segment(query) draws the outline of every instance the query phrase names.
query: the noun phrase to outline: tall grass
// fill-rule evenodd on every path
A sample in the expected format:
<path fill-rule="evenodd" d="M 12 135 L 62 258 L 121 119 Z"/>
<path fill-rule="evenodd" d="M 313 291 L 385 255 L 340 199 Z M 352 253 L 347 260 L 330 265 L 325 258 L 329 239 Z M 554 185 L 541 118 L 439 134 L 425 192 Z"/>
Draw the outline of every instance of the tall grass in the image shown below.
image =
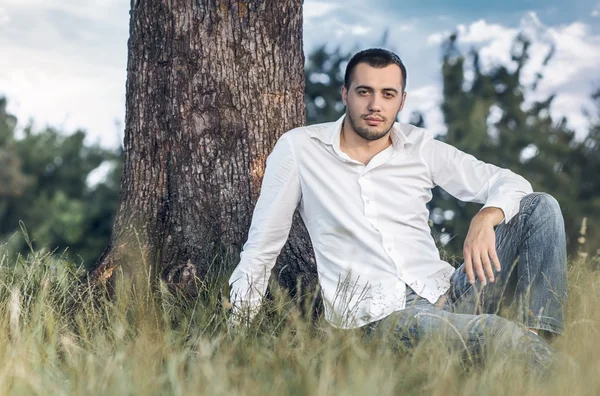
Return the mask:
<path fill-rule="evenodd" d="M 75 313 L 69 309 L 80 272 L 63 259 L 33 253 L 27 257 L 10 258 L 0 251 L 0 394 L 33 395 L 133 394 L 280 395 L 373 395 L 421 394 L 444 395 L 452 394 L 575 395 L 600 395 L 600 274 L 594 270 L 599 258 L 581 258 L 570 263 L 568 319 L 565 335 L 557 340 L 555 346 L 579 362 L 577 369 L 564 364 L 554 376 L 542 382 L 528 380 L 523 366 L 513 361 L 493 357 L 485 367 L 465 366 L 457 356 L 447 351 L 440 340 L 420 344 L 412 350 L 395 350 L 386 339 L 365 339 L 359 331 L 333 330 L 323 322 L 311 323 L 302 318 L 294 303 L 281 296 L 247 329 L 229 330 L 226 324 L 226 314 L 220 305 L 220 292 L 225 289 L 224 278 L 206 286 L 201 298 L 191 300 L 175 296 L 164 288 L 152 294 L 144 284 L 118 282 L 114 298 L 101 304 L 83 300 Z"/>

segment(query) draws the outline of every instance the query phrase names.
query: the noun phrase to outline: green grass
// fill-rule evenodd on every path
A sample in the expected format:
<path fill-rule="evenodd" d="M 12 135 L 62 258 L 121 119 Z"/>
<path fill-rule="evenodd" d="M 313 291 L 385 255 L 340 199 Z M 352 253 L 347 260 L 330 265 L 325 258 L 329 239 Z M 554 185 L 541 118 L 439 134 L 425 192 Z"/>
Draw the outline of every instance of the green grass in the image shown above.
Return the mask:
<path fill-rule="evenodd" d="M 191 300 L 175 296 L 165 290 L 151 293 L 143 281 L 134 285 L 125 281 L 118 282 L 114 299 L 97 304 L 84 300 L 75 314 L 69 311 L 79 271 L 60 258 L 33 254 L 28 257 L 10 258 L 0 252 L 0 394 L 33 395 L 133 394 L 280 395 L 395 395 L 399 394 L 468 395 L 474 394 L 551 395 L 600 395 L 600 273 L 593 270 L 598 264 L 598 258 L 582 258 L 570 263 L 567 333 L 554 344 L 580 363 L 577 369 L 564 367 L 553 377 L 541 383 L 529 381 L 524 375 L 525 368 L 516 362 L 491 356 L 489 364 L 482 368 L 465 366 L 438 341 L 422 343 L 410 351 L 395 351 L 382 339 L 364 340 L 357 331 L 332 330 L 324 322 L 310 323 L 301 318 L 294 303 L 281 296 L 247 329 L 232 331 L 226 327 L 226 314 L 220 306 L 220 291 L 226 287 L 222 280 L 208 286 L 200 299 Z"/>

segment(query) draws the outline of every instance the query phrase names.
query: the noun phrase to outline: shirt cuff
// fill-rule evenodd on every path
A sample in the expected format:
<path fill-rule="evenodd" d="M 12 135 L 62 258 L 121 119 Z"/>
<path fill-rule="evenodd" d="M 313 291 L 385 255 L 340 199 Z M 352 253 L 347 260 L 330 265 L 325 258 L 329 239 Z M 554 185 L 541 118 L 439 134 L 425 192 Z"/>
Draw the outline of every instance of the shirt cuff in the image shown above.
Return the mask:
<path fill-rule="evenodd" d="M 519 205 L 518 201 L 517 203 L 499 199 L 489 199 L 485 204 L 480 211 L 486 208 L 491 207 L 497 208 L 501 209 L 504 215 L 504 219 L 503 220 L 505 224 L 509 222 L 518 212 Z"/>

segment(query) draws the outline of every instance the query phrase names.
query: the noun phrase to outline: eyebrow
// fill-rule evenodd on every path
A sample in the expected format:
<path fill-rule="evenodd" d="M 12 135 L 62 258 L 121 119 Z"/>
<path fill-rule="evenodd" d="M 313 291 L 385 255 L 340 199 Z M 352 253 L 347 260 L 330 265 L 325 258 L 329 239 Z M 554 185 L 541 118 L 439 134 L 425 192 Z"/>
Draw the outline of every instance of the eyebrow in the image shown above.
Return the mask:
<path fill-rule="evenodd" d="M 374 91 L 374 89 L 372 87 L 364 85 L 360 85 L 355 88 L 355 91 L 361 89 L 365 89 L 370 91 Z M 384 88 L 383 91 L 393 92 L 397 94 L 398 92 L 399 91 L 394 88 Z"/>

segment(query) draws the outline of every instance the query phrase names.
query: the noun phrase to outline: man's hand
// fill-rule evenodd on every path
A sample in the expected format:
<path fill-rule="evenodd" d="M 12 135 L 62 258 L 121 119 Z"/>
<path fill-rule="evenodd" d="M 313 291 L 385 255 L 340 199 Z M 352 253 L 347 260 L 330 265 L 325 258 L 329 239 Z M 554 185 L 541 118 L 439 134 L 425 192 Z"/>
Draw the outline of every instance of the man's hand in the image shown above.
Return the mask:
<path fill-rule="evenodd" d="M 471 284 L 475 284 L 475 276 L 478 277 L 482 285 L 487 285 L 486 276 L 492 284 L 495 279 L 492 264 L 497 271 L 501 271 L 501 266 L 496 251 L 494 226 L 500 223 L 504 217 L 502 210 L 497 208 L 488 207 L 479 212 L 472 220 L 470 226 L 463 248 L 464 260 L 463 272 L 467 274 L 468 279 Z"/>
<path fill-rule="evenodd" d="M 221 299 L 221 304 L 223 308 L 227 313 L 227 319 L 226 323 L 227 327 L 230 331 L 237 331 L 249 327 L 253 319 L 260 310 L 260 306 L 254 306 L 252 307 L 246 304 L 239 306 L 234 306 L 227 298 L 222 296 Z"/>

